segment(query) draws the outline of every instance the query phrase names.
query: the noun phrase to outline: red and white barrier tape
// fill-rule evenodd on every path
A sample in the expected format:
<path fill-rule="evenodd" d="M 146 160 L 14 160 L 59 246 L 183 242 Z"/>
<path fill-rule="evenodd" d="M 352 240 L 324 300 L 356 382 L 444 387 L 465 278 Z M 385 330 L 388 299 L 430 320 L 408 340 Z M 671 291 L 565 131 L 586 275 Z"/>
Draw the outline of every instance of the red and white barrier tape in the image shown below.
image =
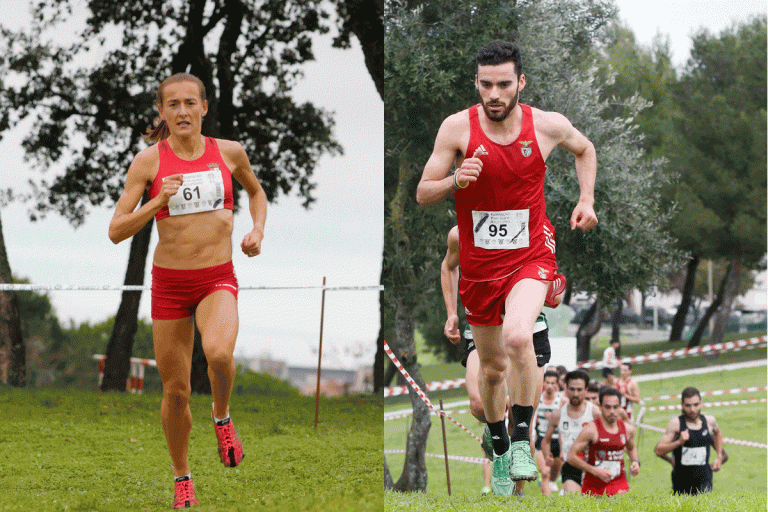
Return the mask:
<path fill-rule="evenodd" d="M 768 449 L 768 445 L 761 443 L 740 440 L 728 438 L 723 438 L 723 441 L 732 444 Z M 638 426 L 650 430 L 662 433 L 664 433 L 665 429 L 651 425 L 640 423 L 639 422 Z"/>
<path fill-rule="evenodd" d="M 413 413 L 412 409 L 407 411 L 393 414 L 389 414 L 385 413 L 384 417 L 384 421 L 399 419 L 411 416 Z M 471 409 L 465 409 L 462 410 L 445 411 L 445 414 L 471 414 Z M 430 413 L 435 415 L 438 413 L 432 412 Z"/>
<path fill-rule="evenodd" d="M 472 457 L 458 456 L 448 455 L 448 459 L 450 460 L 480 464 L 484 464 L 486 462 L 491 462 L 485 458 L 476 457 Z M 384 450 L 384 454 L 403 454 L 407 451 L 403 450 Z M 445 455 L 425 453 L 425 457 L 431 457 L 435 458 L 444 459 Z"/>
<path fill-rule="evenodd" d="M 766 343 L 765 337 L 757 337 L 737 341 L 706 345 L 697 347 L 653 353 L 630 357 L 622 357 L 619 362 L 637 364 L 662 360 L 700 356 L 709 353 L 717 353 L 727 351 L 737 351 L 747 349 L 761 348 L 758 346 Z M 604 365 L 602 360 L 591 360 L 578 365 L 578 368 L 588 370 L 601 369 Z"/>
<path fill-rule="evenodd" d="M 705 392 L 701 392 L 701 396 L 718 396 L 730 394 L 744 393 L 761 391 L 765 391 L 768 387 L 763 386 L 761 387 L 738 388 L 727 390 L 721 390 Z M 643 398 L 647 401 L 654 400 L 659 400 L 678 399 L 682 397 L 679 393 L 675 395 L 665 395 Z"/>
<path fill-rule="evenodd" d="M 136 394 L 143 394 L 144 378 L 144 370 L 145 366 L 149 366 L 158 367 L 155 360 L 139 358 L 130 358 L 131 368 L 131 373 L 126 382 L 126 390 Z M 94 354 L 93 359 L 99 361 L 99 370 L 98 387 L 101 389 L 103 378 L 106 355 L 98 354 Z"/>
<path fill-rule="evenodd" d="M 442 381 L 435 381 L 426 383 L 425 387 L 426 391 L 434 391 L 460 388 L 465 386 L 465 378 L 460 378 L 458 379 L 454 379 Z M 385 388 L 384 393 L 384 397 L 391 397 L 403 395 L 408 393 L 408 386 L 393 386 Z"/>
<path fill-rule="evenodd" d="M 755 403 L 764 403 L 768 402 L 768 399 L 764 398 L 759 399 L 741 400 L 722 402 L 717 402 L 701 403 L 702 407 L 715 407 L 735 405 L 741 405 Z M 677 405 L 672 405 L 652 407 L 648 407 L 646 411 L 656 411 L 679 410 L 682 408 L 678 403 Z"/>
<path fill-rule="evenodd" d="M 385 352 L 391 360 L 395 366 L 402 374 L 408 383 L 427 406 L 438 415 L 442 415 L 461 428 L 479 442 L 482 440 L 469 430 L 463 425 L 454 419 L 444 411 L 440 411 L 433 405 L 429 399 L 399 361 L 385 340 L 384 345 Z"/>

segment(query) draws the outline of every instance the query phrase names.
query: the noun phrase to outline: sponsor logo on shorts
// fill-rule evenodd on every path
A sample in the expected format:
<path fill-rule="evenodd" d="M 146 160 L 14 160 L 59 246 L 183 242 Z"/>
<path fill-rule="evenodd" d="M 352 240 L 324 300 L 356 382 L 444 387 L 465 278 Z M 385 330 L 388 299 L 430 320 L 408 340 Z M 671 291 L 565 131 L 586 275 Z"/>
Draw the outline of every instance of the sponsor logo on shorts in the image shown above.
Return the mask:
<path fill-rule="evenodd" d="M 472 315 L 472 313 L 468 310 L 469 309 L 465 307 L 464 310 L 465 308 L 465 314 L 468 315 Z"/>
<path fill-rule="evenodd" d="M 538 274 L 541 279 L 546 279 L 549 271 L 541 267 L 538 267 Z"/>

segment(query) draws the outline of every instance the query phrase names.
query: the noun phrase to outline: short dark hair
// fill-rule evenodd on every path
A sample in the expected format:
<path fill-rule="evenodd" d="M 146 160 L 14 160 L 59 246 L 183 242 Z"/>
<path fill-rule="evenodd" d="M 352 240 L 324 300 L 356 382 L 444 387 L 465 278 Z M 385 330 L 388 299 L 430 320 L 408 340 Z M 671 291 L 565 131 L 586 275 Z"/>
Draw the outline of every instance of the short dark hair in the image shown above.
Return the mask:
<path fill-rule="evenodd" d="M 587 391 L 597 393 L 599 390 L 598 382 L 594 380 L 592 380 L 587 387 Z"/>
<path fill-rule="evenodd" d="M 510 42 L 502 40 L 493 40 L 488 43 L 479 49 L 476 55 L 476 68 L 482 65 L 499 65 L 508 62 L 514 63 L 516 73 L 518 77 L 522 74 L 522 57 L 520 49 L 514 44 Z"/>
<path fill-rule="evenodd" d="M 620 391 L 615 388 L 609 386 L 605 386 L 600 389 L 599 394 L 599 402 L 602 406 L 604 397 L 609 395 L 612 396 L 616 396 L 619 400 L 621 402 L 622 395 Z"/>
<path fill-rule="evenodd" d="M 548 377 L 554 377 L 555 379 L 559 379 L 559 376 L 557 372 L 553 370 L 547 370 L 543 375 L 543 380 L 547 378 Z"/>
<path fill-rule="evenodd" d="M 690 397 L 697 396 L 701 399 L 701 397 L 700 393 L 698 389 L 692 386 L 689 386 L 684 389 L 681 394 L 681 403 L 687 398 L 692 398 Z"/>
<path fill-rule="evenodd" d="M 557 372 L 559 376 L 567 374 L 567 370 L 565 366 L 561 365 L 558 365 L 556 368 L 556 372 Z"/>
<path fill-rule="evenodd" d="M 622 365 L 627 366 L 629 370 L 632 370 L 632 363 L 630 362 L 621 362 L 620 365 Z"/>
<path fill-rule="evenodd" d="M 583 380 L 586 389 L 590 381 L 590 378 L 588 374 L 582 370 L 575 370 L 568 372 L 565 376 L 565 381 L 566 387 L 571 380 L 575 380 L 579 379 Z"/>

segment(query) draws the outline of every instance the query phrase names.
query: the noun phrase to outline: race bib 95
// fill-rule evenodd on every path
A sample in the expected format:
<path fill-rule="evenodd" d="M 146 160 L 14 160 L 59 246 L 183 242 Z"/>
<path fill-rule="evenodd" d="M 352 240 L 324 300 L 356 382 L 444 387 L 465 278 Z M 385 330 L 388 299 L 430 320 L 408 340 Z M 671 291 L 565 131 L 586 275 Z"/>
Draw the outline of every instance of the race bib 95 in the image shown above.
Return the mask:
<path fill-rule="evenodd" d="M 529 248 L 529 209 L 519 210 L 495 211 L 490 212 L 480 211 L 472 211 L 474 246 L 490 250 Z"/>

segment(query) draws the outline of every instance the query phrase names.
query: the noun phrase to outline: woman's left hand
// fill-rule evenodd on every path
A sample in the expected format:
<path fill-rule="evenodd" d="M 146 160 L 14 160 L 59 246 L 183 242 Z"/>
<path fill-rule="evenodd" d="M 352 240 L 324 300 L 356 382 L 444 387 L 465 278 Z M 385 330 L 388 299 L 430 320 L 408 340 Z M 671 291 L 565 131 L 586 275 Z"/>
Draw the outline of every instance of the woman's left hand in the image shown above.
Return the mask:
<path fill-rule="evenodd" d="M 244 254 L 250 257 L 259 255 L 261 251 L 261 244 L 263 236 L 263 232 L 257 228 L 255 228 L 245 236 L 241 244 L 241 248 Z"/>

